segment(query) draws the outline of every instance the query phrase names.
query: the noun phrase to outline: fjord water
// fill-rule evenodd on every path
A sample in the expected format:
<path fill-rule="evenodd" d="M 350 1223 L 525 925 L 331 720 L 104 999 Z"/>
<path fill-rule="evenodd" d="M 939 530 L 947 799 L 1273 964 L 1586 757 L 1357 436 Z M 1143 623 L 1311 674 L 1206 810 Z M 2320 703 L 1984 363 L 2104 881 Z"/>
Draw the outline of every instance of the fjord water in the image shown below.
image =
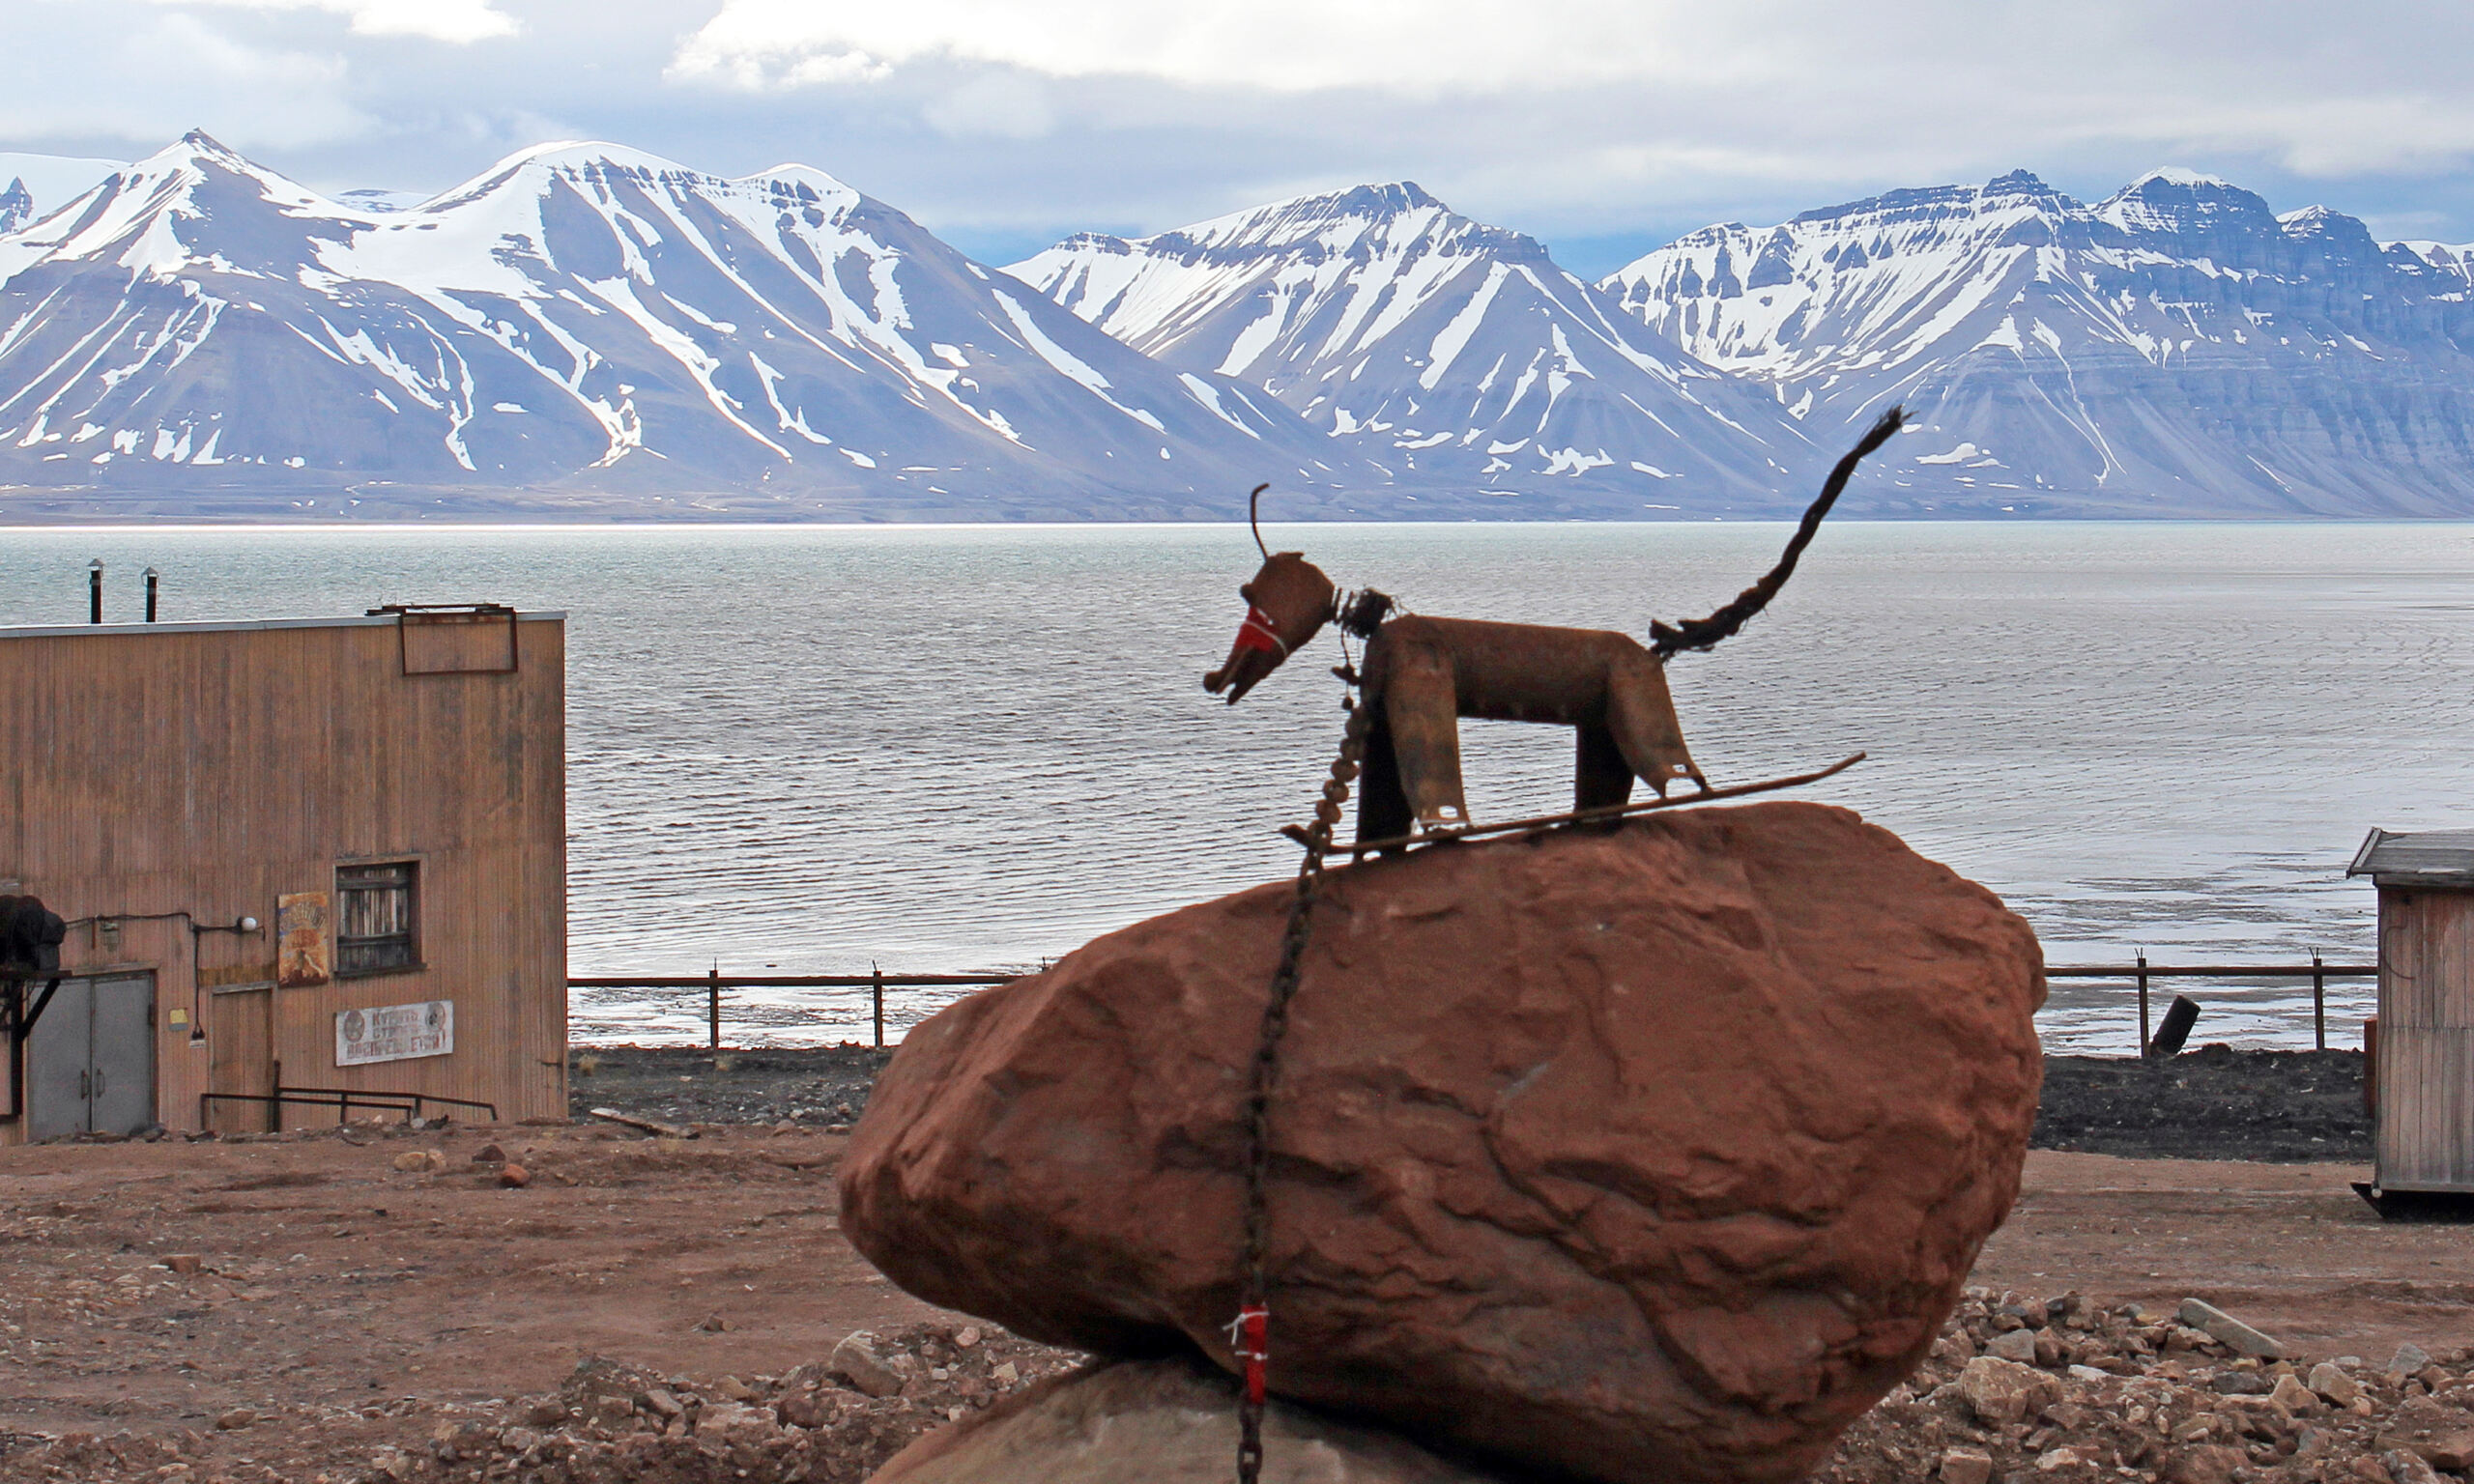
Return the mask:
<path fill-rule="evenodd" d="M 37 529 L 0 531 L 0 624 L 81 622 L 88 558 L 107 563 L 107 618 L 137 618 L 143 566 L 162 570 L 164 620 L 348 614 L 384 602 L 498 601 L 569 613 L 571 968 L 577 973 L 922 972 L 1032 966 L 1115 926 L 1293 870 L 1296 851 L 1274 832 L 1309 812 L 1341 724 L 1330 634 L 1232 710 L 1197 683 L 1227 650 L 1256 555 L 1242 526 L 1238 527 Z M 1771 611 L 1713 653 L 1678 659 L 1670 674 L 1688 740 L 1714 785 L 1802 771 L 1862 749 L 1871 760 L 1798 796 L 1848 806 L 1996 891 L 2037 927 L 2051 962 L 2254 961 L 2370 956 L 2373 893 L 2342 871 L 2366 830 L 2464 827 L 2474 718 L 2474 528 L 2449 525 L 1951 524 L 1833 524 Z M 1763 571 L 1785 539 L 1782 525 L 1486 525 L 1269 527 L 1274 548 L 1302 548 L 1345 586 L 1379 585 L 1420 612 L 1623 629 L 1711 611 Z M 1463 724 L 1473 808 L 1482 820 L 1568 807 L 1571 736 L 1562 728 Z M 2207 1006 L 2197 1039 L 2309 1045 L 2308 985 L 2186 986 Z M 733 1037 L 790 1042 L 865 1035 L 863 995 L 734 994 Z M 703 996 L 597 991 L 576 997 L 578 1040 L 700 1037 Z M 2042 1020 L 2052 1049 L 2127 1052 L 2136 1038 L 2128 986 L 2061 982 Z M 2356 1045 L 2370 987 L 2345 981 L 2331 987 L 2331 1044 Z M 894 1032 L 937 1001 L 896 996 Z"/>

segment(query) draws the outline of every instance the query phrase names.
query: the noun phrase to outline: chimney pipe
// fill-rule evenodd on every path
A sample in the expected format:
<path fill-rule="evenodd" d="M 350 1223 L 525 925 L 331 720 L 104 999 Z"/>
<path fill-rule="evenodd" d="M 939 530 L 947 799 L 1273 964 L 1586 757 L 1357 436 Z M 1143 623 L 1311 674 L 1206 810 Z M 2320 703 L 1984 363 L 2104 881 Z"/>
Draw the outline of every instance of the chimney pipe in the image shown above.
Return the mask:
<path fill-rule="evenodd" d="M 103 563 L 100 557 L 90 560 L 89 572 L 90 624 L 102 624 L 102 600 Z"/>
<path fill-rule="evenodd" d="M 158 614 L 159 573 L 151 565 L 144 570 L 145 585 L 145 622 L 151 624 L 157 622 Z"/>

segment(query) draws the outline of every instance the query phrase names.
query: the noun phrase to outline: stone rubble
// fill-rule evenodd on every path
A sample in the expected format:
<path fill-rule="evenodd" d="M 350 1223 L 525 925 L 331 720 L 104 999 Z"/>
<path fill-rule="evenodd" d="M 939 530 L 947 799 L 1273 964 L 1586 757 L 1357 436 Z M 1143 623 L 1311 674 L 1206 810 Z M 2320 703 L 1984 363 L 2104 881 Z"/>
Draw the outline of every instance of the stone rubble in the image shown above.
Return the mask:
<path fill-rule="evenodd" d="M 2352 1356 L 2307 1361 L 2248 1358 L 2170 1313 L 2098 1304 L 2074 1293 L 2048 1299 L 1971 1287 L 1920 1369 L 1849 1430 L 1811 1484 L 2467 1484 L 2474 1480 L 2474 1350 L 2402 1349 L 2397 1371 Z M 473 1408 L 443 1406 L 402 1412 L 405 1437 L 353 1468 L 300 1475 L 199 1465 L 201 1436 L 0 1435 L 0 1484 L 239 1484 L 263 1478 L 296 1484 L 859 1484 L 918 1437 L 1076 1367 L 1082 1357 L 973 1323 L 850 1336 L 830 1355 L 774 1378 L 658 1376 L 611 1359 L 587 1357 L 556 1393 Z M 880 1370 L 897 1384 L 881 1396 L 856 1384 Z"/>
<path fill-rule="evenodd" d="M 2243 1355 L 2225 1340 L 2182 1321 L 2199 1311 L 2230 1319 L 2246 1347 L 2260 1331 L 2201 1302 L 2171 1314 L 2099 1305 L 2075 1293 L 2042 1299 L 1972 1287 L 1919 1370 L 1850 1429 L 1811 1484 L 2465 1484 L 2474 1456 L 2474 1350 L 2453 1350 L 2437 1358 L 2409 1344 L 2387 1371 L 2352 1356 L 2308 1363 Z"/>

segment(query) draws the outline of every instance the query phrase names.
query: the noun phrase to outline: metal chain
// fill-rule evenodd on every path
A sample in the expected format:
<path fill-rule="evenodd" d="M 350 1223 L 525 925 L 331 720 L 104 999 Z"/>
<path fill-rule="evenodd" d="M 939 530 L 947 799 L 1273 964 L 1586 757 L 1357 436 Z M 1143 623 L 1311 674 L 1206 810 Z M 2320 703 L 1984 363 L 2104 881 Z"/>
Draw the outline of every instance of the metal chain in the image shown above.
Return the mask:
<path fill-rule="evenodd" d="M 1261 1422 L 1266 1401 L 1269 1354 L 1266 1258 L 1269 1231 L 1267 1194 L 1270 1158 L 1270 1104 L 1291 1001 L 1297 989 L 1311 925 L 1311 912 L 1332 837 L 1360 768 L 1372 720 L 1372 706 L 1348 699 L 1348 724 L 1311 823 L 1303 833 L 1305 846 L 1281 947 L 1251 1064 L 1246 1110 L 1247 1152 L 1241 1310 L 1231 1328 L 1232 1349 L 1244 1367 L 1237 1474 L 1240 1484 L 1257 1484 L 1262 1462 Z"/>

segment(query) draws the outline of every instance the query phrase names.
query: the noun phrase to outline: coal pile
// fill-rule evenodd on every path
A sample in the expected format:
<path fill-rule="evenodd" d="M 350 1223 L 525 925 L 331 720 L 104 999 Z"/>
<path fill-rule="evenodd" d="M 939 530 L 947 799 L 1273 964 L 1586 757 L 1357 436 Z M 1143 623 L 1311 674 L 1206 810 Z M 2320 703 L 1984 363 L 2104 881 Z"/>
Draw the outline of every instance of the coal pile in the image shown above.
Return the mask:
<path fill-rule="evenodd" d="M 806 1048 L 705 1049 L 701 1047 L 606 1045 L 570 1048 L 570 1112 L 581 1119 L 596 1108 L 613 1108 L 629 1116 L 678 1125 L 791 1124 L 829 1130 L 852 1125 L 865 1108 L 875 1077 L 893 1053 L 856 1045 Z"/>
<path fill-rule="evenodd" d="M 2167 1060 L 2047 1056 L 2032 1147 L 2128 1156 L 2287 1162 L 2372 1159 L 2372 1125 L 2363 1101 L 2364 1056 L 2358 1051 L 2304 1052 L 2238 1049 L 2213 1042 Z"/>

